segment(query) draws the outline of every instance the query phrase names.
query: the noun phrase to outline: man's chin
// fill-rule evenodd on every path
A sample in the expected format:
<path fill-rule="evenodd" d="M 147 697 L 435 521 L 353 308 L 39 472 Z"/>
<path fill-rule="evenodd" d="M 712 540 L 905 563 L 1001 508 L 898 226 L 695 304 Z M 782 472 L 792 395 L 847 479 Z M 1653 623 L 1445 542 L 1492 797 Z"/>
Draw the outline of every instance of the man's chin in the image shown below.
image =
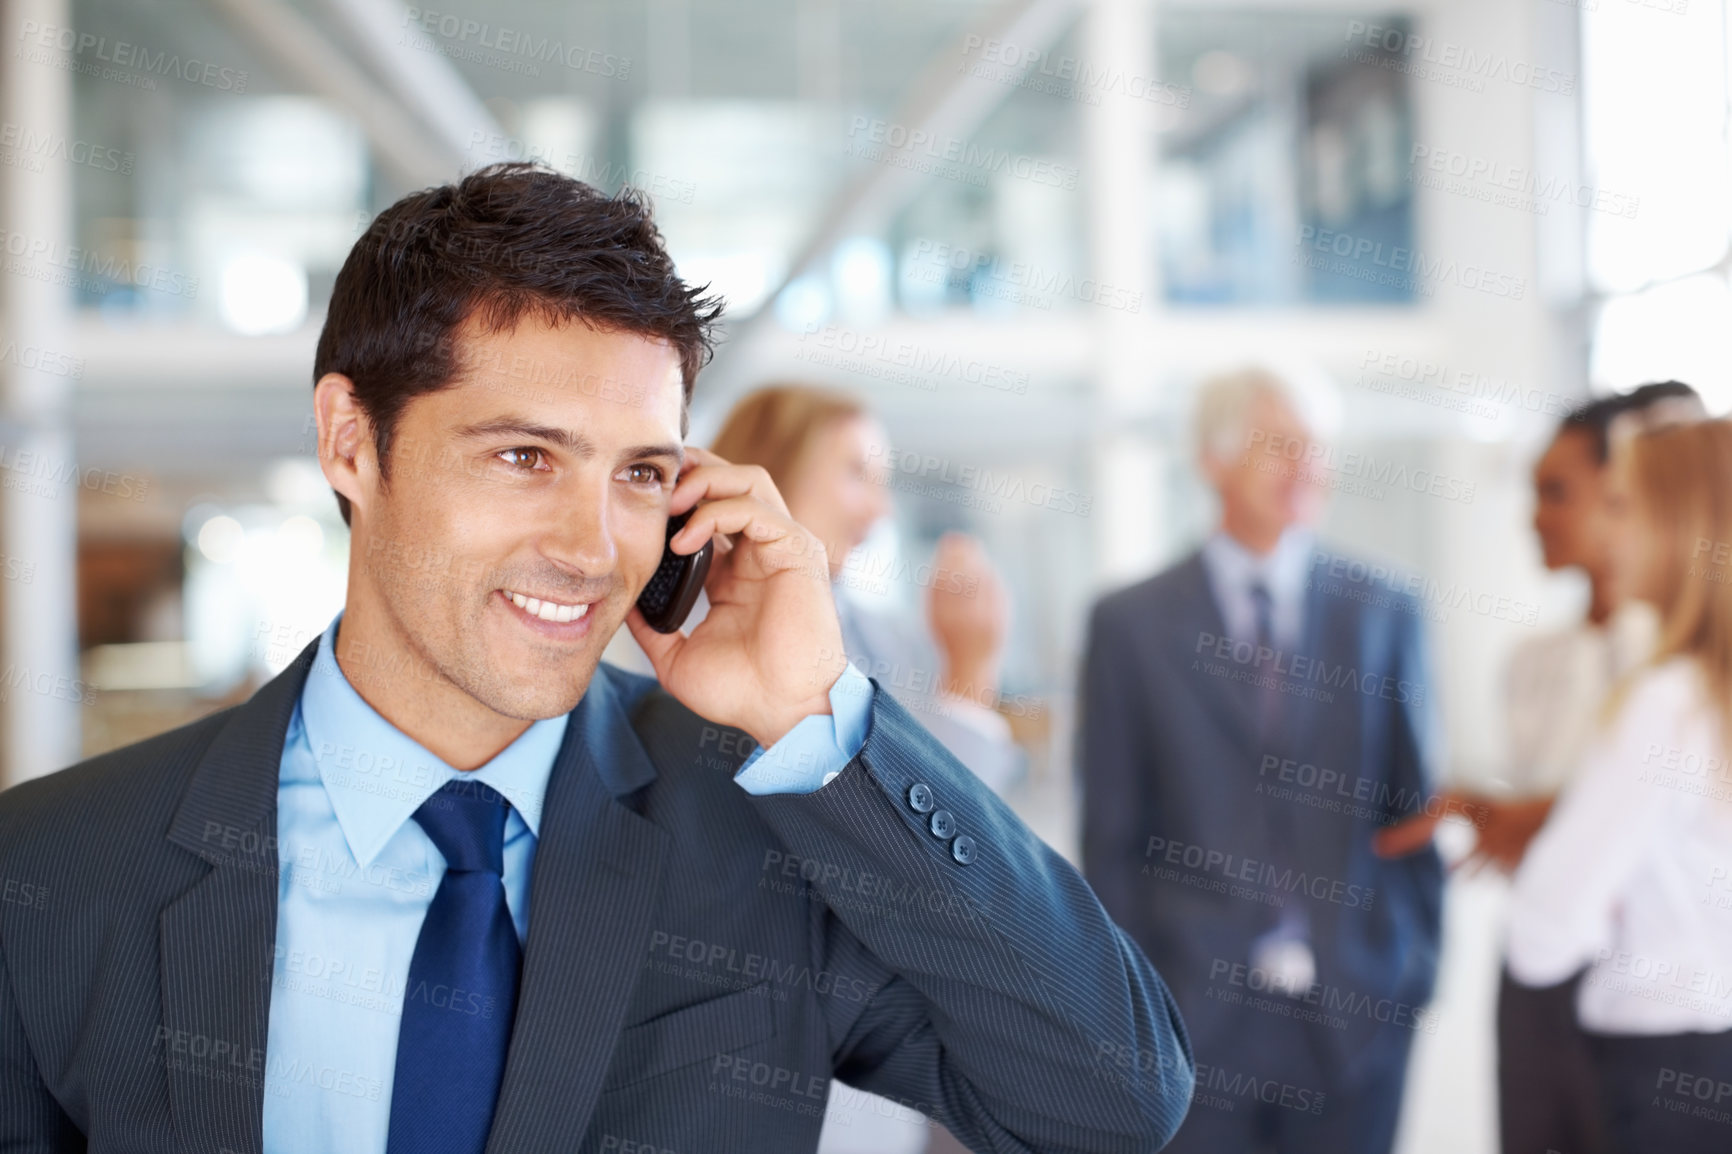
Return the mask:
<path fill-rule="evenodd" d="M 495 677 L 490 693 L 473 695 L 495 713 L 518 720 L 533 722 L 558 717 L 568 713 L 581 701 L 595 675 L 599 656 L 584 663 L 581 668 L 570 668 L 533 680 L 526 680 L 519 674 Z"/>

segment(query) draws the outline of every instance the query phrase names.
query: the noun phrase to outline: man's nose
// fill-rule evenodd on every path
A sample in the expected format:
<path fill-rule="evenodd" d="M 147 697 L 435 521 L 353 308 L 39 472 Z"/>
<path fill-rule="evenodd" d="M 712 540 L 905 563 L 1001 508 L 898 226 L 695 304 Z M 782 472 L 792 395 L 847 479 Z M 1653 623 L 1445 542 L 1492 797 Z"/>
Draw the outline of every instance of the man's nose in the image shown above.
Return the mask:
<path fill-rule="evenodd" d="M 601 577 L 613 573 L 618 557 L 611 515 L 605 490 L 597 491 L 594 486 L 573 487 L 571 492 L 560 495 L 557 505 L 546 513 L 547 522 L 540 535 L 540 550 L 548 558 L 587 577 Z"/>

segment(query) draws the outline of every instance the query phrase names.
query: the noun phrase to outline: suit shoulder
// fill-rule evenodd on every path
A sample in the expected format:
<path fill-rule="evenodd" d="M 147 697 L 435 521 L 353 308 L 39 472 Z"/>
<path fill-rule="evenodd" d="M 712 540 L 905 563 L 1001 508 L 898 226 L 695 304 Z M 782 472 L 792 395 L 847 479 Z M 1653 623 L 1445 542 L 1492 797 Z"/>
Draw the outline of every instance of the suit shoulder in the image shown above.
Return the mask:
<path fill-rule="evenodd" d="M 608 678 L 612 692 L 628 715 L 632 714 L 638 705 L 645 697 L 655 693 L 665 693 L 656 678 L 633 672 L 604 661 L 597 665 L 597 675 Z"/>
<path fill-rule="evenodd" d="M 1426 579 L 1422 574 L 1381 558 L 1363 557 L 1320 545 L 1313 551 L 1308 582 L 1324 595 L 1354 606 L 1367 617 L 1390 617 L 1398 620 L 1417 619 L 1423 616 L 1423 603 L 1420 594 L 1425 588 Z"/>
<path fill-rule="evenodd" d="M 187 783 L 202 756 L 237 707 L 231 706 L 153 737 L 83 760 L 67 768 L 0 790 L 0 845 L 16 849 L 45 845 L 71 845 L 91 836 L 111 837 L 126 829 L 147 829 L 158 838 L 167 827 Z"/>
<path fill-rule="evenodd" d="M 1149 577 L 1106 593 L 1097 600 L 1092 612 L 1093 621 L 1101 626 L 1117 628 L 1130 621 L 1144 621 L 1177 608 L 1184 594 L 1188 593 L 1197 577 L 1198 554 L 1193 553 L 1177 563 Z"/>

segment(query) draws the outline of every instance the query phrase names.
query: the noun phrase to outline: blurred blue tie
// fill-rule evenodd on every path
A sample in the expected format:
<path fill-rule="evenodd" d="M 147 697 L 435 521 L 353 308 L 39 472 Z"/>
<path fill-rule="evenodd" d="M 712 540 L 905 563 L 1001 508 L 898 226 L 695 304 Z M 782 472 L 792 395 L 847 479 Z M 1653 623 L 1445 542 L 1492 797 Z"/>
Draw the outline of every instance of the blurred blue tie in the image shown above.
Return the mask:
<path fill-rule="evenodd" d="M 413 952 L 403 1006 L 389 1116 L 387 1154 L 481 1154 L 485 1147 L 503 1074 L 518 990 L 521 951 L 503 887 L 503 841 L 508 802 L 486 784 L 457 778 L 436 791 L 413 815 L 447 861 L 447 870 L 431 902 Z"/>
<path fill-rule="evenodd" d="M 1280 720 L 1282 705 L 1277 658 L 1264 665 L 1261 661 L 1254 667 L 1258 675 L 1257 711 L 1258 733 L 1266 746 L 1275 736 Z M 1273 626 L 1273 600 L 1270 591 L 1261 579 L 1253 580 L 1249 590 L 1255 613 L 1256 644 L 1260 651 L 1267 650 L 1273 653 L 1276 649 Z"/>

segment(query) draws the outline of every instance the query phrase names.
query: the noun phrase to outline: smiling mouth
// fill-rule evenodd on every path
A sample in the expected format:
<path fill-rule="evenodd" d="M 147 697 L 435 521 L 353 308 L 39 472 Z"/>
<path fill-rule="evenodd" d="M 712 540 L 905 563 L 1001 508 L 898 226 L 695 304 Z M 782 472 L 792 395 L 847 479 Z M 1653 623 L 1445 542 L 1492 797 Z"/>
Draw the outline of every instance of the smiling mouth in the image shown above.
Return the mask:
<path fill-rule="evenodd" d="M 568 604 L 533 597 L 509 590 L 502 590 L 511 601 L 526 612 L 544 621 L 555 623 L 566 623 L 584 618 L 590 606 L 589 603 Z"/>

